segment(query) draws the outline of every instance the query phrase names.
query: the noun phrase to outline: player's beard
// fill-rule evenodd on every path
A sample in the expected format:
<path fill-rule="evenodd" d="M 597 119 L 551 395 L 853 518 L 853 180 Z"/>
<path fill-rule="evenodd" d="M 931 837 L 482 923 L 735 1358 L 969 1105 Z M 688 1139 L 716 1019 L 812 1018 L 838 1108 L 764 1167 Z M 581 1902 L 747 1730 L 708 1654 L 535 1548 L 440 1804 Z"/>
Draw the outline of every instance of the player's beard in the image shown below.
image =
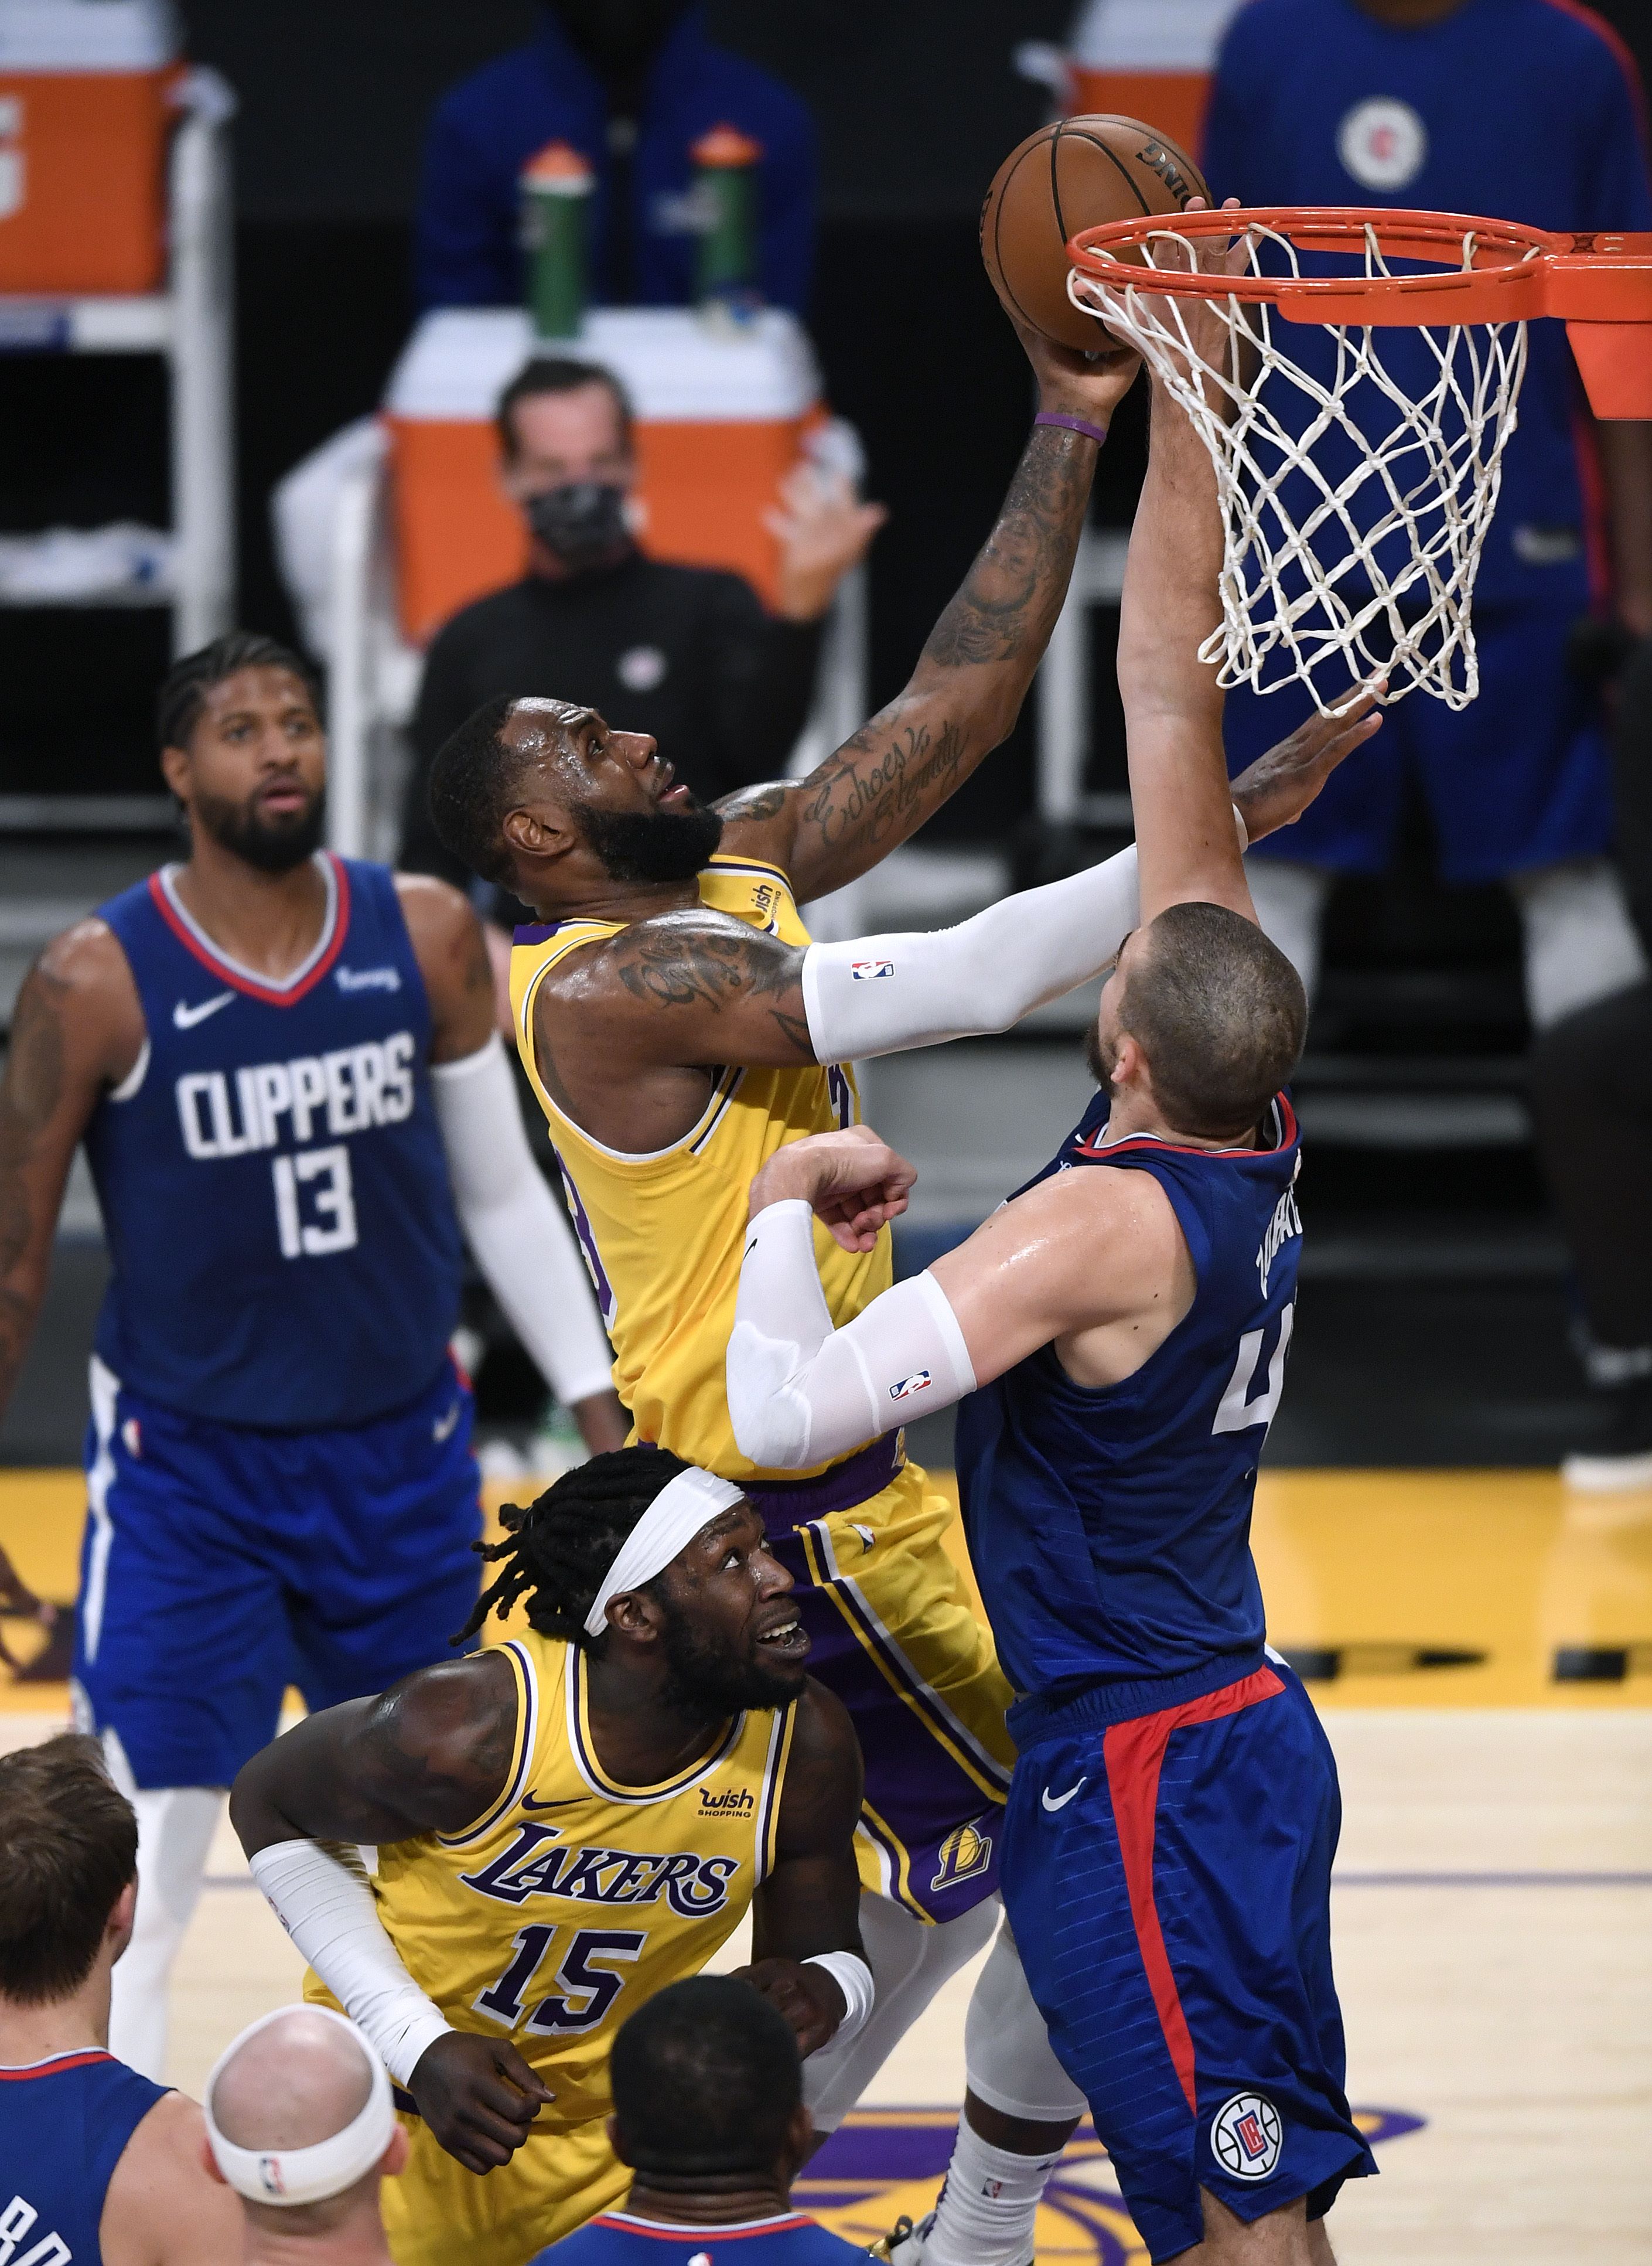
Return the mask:
<path fill-rule="evenodd" d="M 666 1704 L 685 1715 L 732 1714 L 746 1709 L 782 1707 L 797 1698 L 804 1680 L 801 1670 L 784 1677 L 770 1670 L 748 1654 L 741 1654 L 726 1643 L 705 1643 L 695 1635 L 688 1616 L 667 1599 L 660 1599 L 665 1611 L 664 1647 L 669 1673 L 664 1695 Z"/>
<path fill-rule="evenodd" d="M 274 822 L 259 817 L 255 802 L 236 803 L 197 793 L 192 807 L 193 817 L 222 847 L 260 872 L 280 875 L 310 859 L 322 842 L 325 820 L 325 792 L 317 791 L 302 812 Z"/>
<path fill-rule="evenodd" d="M 1117 1058 L 1117 1049 L 1103 1036 L 1098 1021 L 1087 1031 L 1084 1046 L 1085 1060 L 1091 1077 L 1099 1088 L 1110 1091 Z"/>
<path fill-rule="evenodd" d="M 682 811 L 612 813 L 576 803 L 573 813 L 581 831 L 610 880 L 621 882 L 666 883 L 692 880 L 705 867 L 720 843 L 724 822 L 717 811 L 695 808 Z"/>

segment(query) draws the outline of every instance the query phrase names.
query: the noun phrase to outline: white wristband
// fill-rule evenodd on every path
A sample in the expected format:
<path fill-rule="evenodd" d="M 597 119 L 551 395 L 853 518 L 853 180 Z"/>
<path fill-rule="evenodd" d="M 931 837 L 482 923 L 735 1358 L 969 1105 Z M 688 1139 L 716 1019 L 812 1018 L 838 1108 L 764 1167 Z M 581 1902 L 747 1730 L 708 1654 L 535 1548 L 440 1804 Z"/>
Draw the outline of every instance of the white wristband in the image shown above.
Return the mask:
<path fill-rule="evenodd" d="M 371 1885 L 353 1847 L 300 1839 L 274 1843 L 254 1853 L 249 1860 L 251 1873 L 295 1944 L 374 2047 L 392 2077 L 405 2087 L 427 2046 L 454 2027 L 408 1973 L 380 1919 Z"/>
<path fill-rule="evenodd" d="M 843 2044 L 858 2034 L 870 2015 L 875 1998 L 875 1987 L 870 1966 L 861 1955 L 846 1950 L 812 1955 L 801 1963 L 819 1965 L 837 1981 L 846 2001 L 844 2015 L 828 2043 L 834 2046 Z"/>

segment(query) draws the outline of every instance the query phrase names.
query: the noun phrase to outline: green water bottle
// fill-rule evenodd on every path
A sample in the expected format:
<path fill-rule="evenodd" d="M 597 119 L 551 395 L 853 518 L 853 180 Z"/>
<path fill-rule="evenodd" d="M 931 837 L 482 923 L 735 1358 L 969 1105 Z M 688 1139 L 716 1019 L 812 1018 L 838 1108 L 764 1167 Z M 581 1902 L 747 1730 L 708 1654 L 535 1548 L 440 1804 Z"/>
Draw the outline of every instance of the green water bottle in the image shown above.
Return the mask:
<path fill-rule="evenodd" d="M 696 170 L 695 194 L 702 215 L 695 295 L 702 311 L 718 322 L 748 323 L 761 303 L 758 285 L 759 190 L 756 168 L 763 154 L 761 145 L 726 123 L 712 128 L 689 151 Z"/>
<path fill-rule="evenodd" d="M 580 332 L 586 307 L 590 201 L 594 184 L 593 172 L 579 153 L 564 142 L 552 142 L 532 157 L 520 176 L 523 245 L 528 255 L 528 305 L 536 338 L 547 340 L 572 339 Z"/>

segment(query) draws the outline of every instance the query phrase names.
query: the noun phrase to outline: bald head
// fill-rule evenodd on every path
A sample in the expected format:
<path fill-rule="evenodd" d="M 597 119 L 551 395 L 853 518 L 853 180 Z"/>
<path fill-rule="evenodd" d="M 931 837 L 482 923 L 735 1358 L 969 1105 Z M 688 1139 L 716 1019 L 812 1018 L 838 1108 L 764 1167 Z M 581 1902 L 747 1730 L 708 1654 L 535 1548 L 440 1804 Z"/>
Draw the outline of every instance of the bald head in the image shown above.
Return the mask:
<path fill-rule="evenodd" d="M 295 2008 L 249 2036 L 229 2056 L 213 2086 L 210 2107 L 219 2131 L 236 2146 L 262 2153 L 296 2149 L 332 2138 L 353 2123 L 367 2105 L 372 2085 L 372 2069 L 363 2045 L 341 2025 L 308 2008 Z"/>

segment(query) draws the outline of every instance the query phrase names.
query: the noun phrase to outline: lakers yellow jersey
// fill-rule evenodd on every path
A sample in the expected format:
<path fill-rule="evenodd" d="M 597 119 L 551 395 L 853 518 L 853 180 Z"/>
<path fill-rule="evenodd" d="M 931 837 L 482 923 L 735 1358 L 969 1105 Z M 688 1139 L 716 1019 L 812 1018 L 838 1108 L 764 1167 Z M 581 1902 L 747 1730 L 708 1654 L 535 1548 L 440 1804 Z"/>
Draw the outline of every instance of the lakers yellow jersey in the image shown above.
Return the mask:
<path fill-rule="evenodd" d="M 575 1648 L 531 1631 L 501 1647 L 515 1677 L 519 1716 L 506 1788 L 475 1825 L 457 1835 L 428 1834 L 382 1848 L 375 1888 L 379 1914 L 411 1976 L 458 2029 L 506 2035 L 556 2096 L 535 2121 L 535 2133 L 561 2131 L 609 2113 L 608 2062 L 615 2033 L 628 2014 L 670 1982 L 698 1973 L 736 1927 L 772 1863 L 793 1712 L 751 1711 L 734 1719 L 699 1761 L 655 1787 L 621 1786 L 608 1779 L 596 1755 L 588 1721 L 584 1656 Z M 329 1997 L 312 1975 L 306 1995 Z"/>
<path fill-rule="evenodd" d="M 751 1179 L 783 1143 L 856 1122 L 859 1099 L 848 1067 L 730 1068 L 718 1073 L 702 1119 L 669 1148 L 638 1155 L 600 1144 L 560 1110 L 538 1078 L 534 1057 L 533 1011 L 539 982 L 571 953 L 620 932 L 625 924 L 571 920 L 514 947 L 510 979 L 519 1052 L 548 1120 L 574 1221 L 616 1353 L 615 1384 L 640 1436 L 738 1483 L 760 1474 L 736 1446 L 725 1404 L 724 1356 L 733 1324 Z M 801 947 L 810 942 L 782 871 L 755 861 L 718 855 L 699 878 L 702 902 Z M 869 1254 L 848 1254 L 818 1224 L 814 1239 L 821 1283 L 834 1324 L 843 1326 L 891 1283 L 888 1232 Z"/>

